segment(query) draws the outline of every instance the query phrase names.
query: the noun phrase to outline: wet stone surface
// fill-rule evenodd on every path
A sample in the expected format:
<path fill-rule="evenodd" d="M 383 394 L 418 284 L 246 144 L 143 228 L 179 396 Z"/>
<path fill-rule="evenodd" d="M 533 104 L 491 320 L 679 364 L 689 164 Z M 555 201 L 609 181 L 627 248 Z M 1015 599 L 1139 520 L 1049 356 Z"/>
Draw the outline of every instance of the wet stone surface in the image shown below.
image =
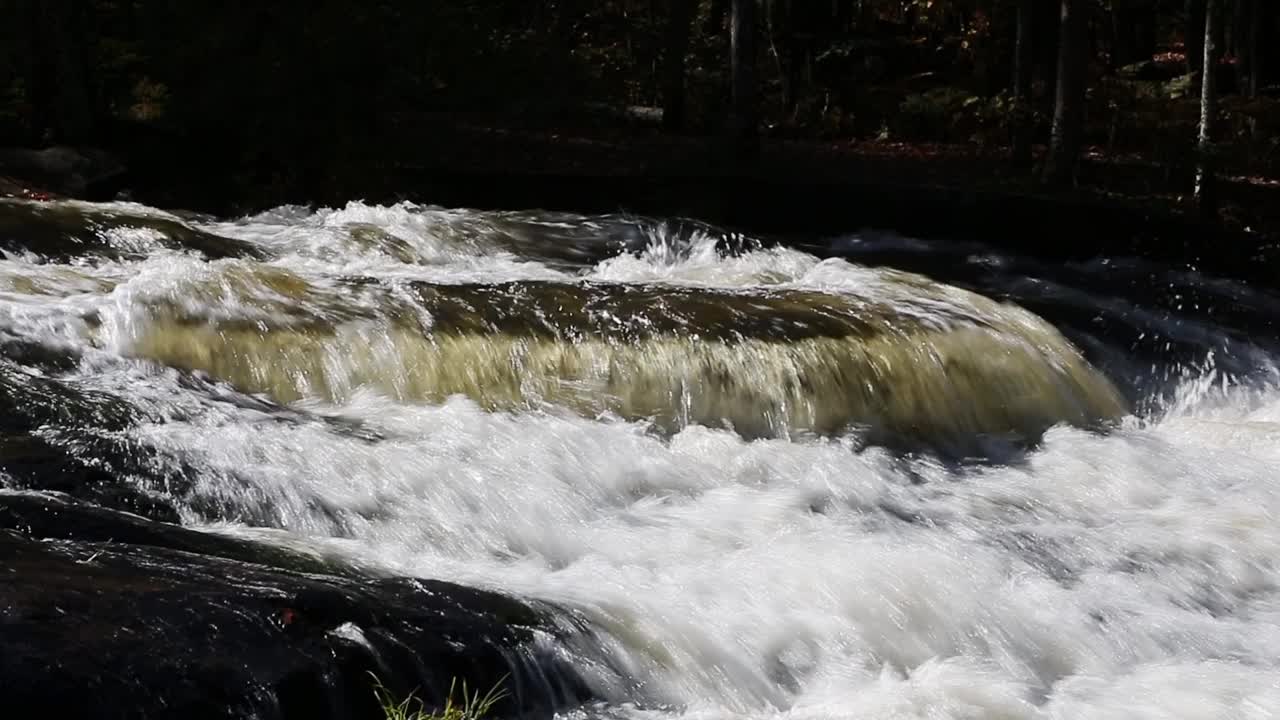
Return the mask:
<path fill-rule="evenodd" d="M 546 608 L 537 609 L 503 596 L 441 582 L 368 577 L 348 567 L 344 576 L 287 571 L 272 562 L 318 571 L 317 563 L 249 542 L 212 536 L 39 494 L 0 494 L 0 662 L 7 705 L 40 709 L 43 716 L 90 718 L 382 718 L 371 688 L 372 673 L 401 697 L 414 690 L 430 707 L 443 701 L 454 678 L 466 678 L 472 687 L 502 686 L 511 694 L 496 710 L 499 715 L 548 716 L 553 709 L 580 702 L 587 693 L 574 675 L 536 642 L 537 634 L 551 632 Z"/>

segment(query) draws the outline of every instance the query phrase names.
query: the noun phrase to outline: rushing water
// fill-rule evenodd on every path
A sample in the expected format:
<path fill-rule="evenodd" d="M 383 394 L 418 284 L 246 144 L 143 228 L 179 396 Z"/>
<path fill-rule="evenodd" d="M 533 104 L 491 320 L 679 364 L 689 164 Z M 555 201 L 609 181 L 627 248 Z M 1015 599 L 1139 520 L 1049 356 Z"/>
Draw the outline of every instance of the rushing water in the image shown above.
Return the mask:
<path fill-rule="evenodd" d="M 139 418 L 119 432 L 188 480 L 137 488 L 177 506 L 185 525 L 339 554 L 396 573 L 443 579 L 550 602 L 592 629 L 591 640 L 560 648 L 603 703 L 565 713 L 607 717 L 1124 718 L 1264 718 L 1280 713 L 1280 388 L 1273 363 L 1280 296 L 1196 272 L 1116 257 L 1056 268 L 977 245 L 938 245 L 870 232 L 815 242 L 807 253 L 680 221 L 353 205 L 335 210 L 284 209 L 233 221 L 177 216 L 141 206 L 0 203 L 0 337 L 71 361 L 7 360 L 19 377 L 52 377 L 74 391 L 112 398 Z"/>

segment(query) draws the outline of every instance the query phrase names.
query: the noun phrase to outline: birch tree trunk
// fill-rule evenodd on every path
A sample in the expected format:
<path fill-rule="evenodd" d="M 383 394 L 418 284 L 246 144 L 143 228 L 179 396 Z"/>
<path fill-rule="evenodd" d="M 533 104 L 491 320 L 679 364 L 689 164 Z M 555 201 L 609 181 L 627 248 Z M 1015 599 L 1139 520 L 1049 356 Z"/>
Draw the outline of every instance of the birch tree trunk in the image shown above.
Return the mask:
<path fill-rule="evenodd" d="M 1195 202 L 1203 215 L 1214 216 L 1217 210 L 1216 185 L 1213 163 L 1213 145 L 1214 123 L 1217 113 L 1216 75 L 1215 71 L 1218 47 L 1218 29 L 1220 0 L 1207 0 L 1204 30 L 1204 51 L 1202 67 L 1200 118 L 1197 151 L 1197 166 L 1194 191 Z"/>
<path fill-rule="evenodd" d="M 1088 4 L 1087 0 L 1061 0 L 1060 33 L 1055 108 L 1050 147 L 1044 170 L 1044 180 L 1051 185 L 1065 185 L 1075 181 L 1081 149 L 1087 86 L 1087 44 L 1085 14 Z"/>

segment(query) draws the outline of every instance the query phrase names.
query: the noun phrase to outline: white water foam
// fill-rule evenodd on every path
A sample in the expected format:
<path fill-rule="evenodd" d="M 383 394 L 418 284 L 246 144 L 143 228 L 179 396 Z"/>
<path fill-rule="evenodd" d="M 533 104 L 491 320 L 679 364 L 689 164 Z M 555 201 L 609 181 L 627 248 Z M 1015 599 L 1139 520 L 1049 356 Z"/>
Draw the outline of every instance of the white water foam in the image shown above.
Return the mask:
<path fill-rule="evenodd" d="M 639 423 L 545 411 L 490 413 L 459 397 L 437 406 L 405 405 L 365 391 L 339 407 L 304 400 L 296 409 L 341 418 L 356 433 L 318 422 L 293 422 L 210 400 L 177 386 L 175 373 L 123 359 L 139 304 L 149 297 L 177 298 L 192 280 L 243 261 L 207 262 L 177 253 L 157 253 L 146 261 L 78 268 L 112 285 L 70 284 L 63 295 L 0 294 L 0 326 L 9 333 L 80 346 L 87 358 L 83 383 L 120 392 L 165 421 L 141 426 L 136 437 L 197 469 L 195 495 L 239 510 L 208 528 L 343 553 L 387 570 L 462 582 L 550 601 L 583 614 L 599 632 L 599 646 L 572 648 L 607 706 L 579 714 L 643 718 L 1075 719 L 1280 718 L 1280 435 L 1280 395 L 1272 386 L 1240 387 L 1207 369 L 1192 369 L 1168 409 L 1103 435 L 1063 427 L 1051 430 L 1038 448 L 1007 462 L 963 465 L 857 447 L 853 438 L 746 441 L 729 432 L 692 426 L 664 440 Z M 290 210 L 206 229 L 245 239 L 270 252 L 269 264 L 337 293 L 343 276 L 466 282 L 539 278 L 743 287 L 779 286 L 885 294 L 909 291 L 885 273 L 788 250 L 760 250 L 724 258 L 704 236 L 674 254 L 669 243 L 572 269 L 458 241 L 437 224 L 473 220 L 460 210 L 406 220 L 420 209 L 353 206 L 337 211 Z M 350 241 L 349 222 L 370 223 L 413 245 L 412 263 Z M 83 346 L 88 314 L 118 325 L 96 349 Z"/>

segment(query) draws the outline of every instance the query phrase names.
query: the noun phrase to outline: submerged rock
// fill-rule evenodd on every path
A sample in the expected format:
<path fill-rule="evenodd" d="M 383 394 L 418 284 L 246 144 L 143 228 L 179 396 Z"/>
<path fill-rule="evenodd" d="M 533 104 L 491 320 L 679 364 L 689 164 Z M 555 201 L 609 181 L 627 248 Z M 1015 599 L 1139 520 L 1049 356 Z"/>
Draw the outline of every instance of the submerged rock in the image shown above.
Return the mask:
<path fill-rule="evenodd" d="M 863 427 L 874 442 L 903 443 L 967 452 L 986 439 L 1032 440 L 1057 422 L 1090 428 L 1119 418 L 1127 411 L 1121 394 L 1054 327 L 1024 310 L 903 273 L 877 272 L 858 295 L 787 289 L 748 292 L 635 284 L 519 282 L 496 285 L 411 284 L 412 293 L 382 296 L 372 285 L 358 313 L 343 294 L 305 286 L 287 297 L 272 289 L 272 270 L 257 281 L 242 272 L 233 284 L 225 274 L 181 288 L 182 296 L 149 301 L 148 319 L 130 341 L 132 354 L 184 370 L 209 373 L 245 392 L 264 393 L 283 403 L 312 398 L 341 403 L 361 389 L 372 389 L 400 400 L 434 402 L 463 394 L 489 410 L 522 410 L 550 403 L 592 416 L 602 413 L 649 421 L 670 432 L 692 424 L 730 427 L 748 437 L 785 436 L 793 432 L 832 434 Z M 253 308 L 271 319 L 201 317 L 183 309 L 180 301 L 198 296 L 213 308 Z"/>
<path fill-rule="evenodd" d="M 56 492 L 0 490 L 0 529 L 20 530 L 31 537 L 113 543 L 162 548 L 306 573 L 325 574 L 356 579 L 367 579 L 386 574 L 354 565 L 347 560 L 214 533 L 202 532 L 77 500 L 70 495 Z"/>
<path fill-rule="evenodd" d="M 126 171 L 124 164 L 107 152 L 94 149 L 78 149 L 65 146 L 55 146 L 39 150 L 12 148 L 0 149 L 0 171 L 31 179 L 64 195 L 80 196 L 90 189 L 107 184 L 121 177 Z"/>
<path fill-rule="evenodd" d="M 559 610 L 442 582 L 394 577 L 338 556 L 190 529 L 173 524 L 186 479 L 182 466 L 156 461 L 155 452 L 126 439 L 128 429 L 141 420 L 139 411 L 111 395 L 46 376 L 35 368 L 56 372 L 69 358 L 9 341 L 4 353 L 29 365 L 27 370 L 0 359 L 0 488 L 0 538 L 0 677 L 6 678 L 6 698 L 17 707 L 35 707 L 51 717 L 116 718 L 382 718 L 372 691 L 370 671 L 400 697 L 414 691 L 429 707 L 443 701 L 454 679 L 485 689 L 499 684 L 511 694 L 498 714 L 543 717 L 586 696 L 583 684 L 551 650 Z"/>
<path fill-rule="evenodd" d="M 68 499 L 28 493 L 1 493 L 0 498 L 0 633 L 5 641 L 0 666 L 10 707 L 38 708 L 42 716 L 88 718 L 270 718 L 312 720 L 385 717 L 373 699 L 373 673 L 400 698 L 413 691 L 429 708 L 441 705 L 455 679 L 473 688 L 500 687 L 508 693 L 495 709 L 495 716 L 543 717 L 586 698 L 583 682 L 551 651 L 551 609 L 535 607 L 501 595 L 434 581 L 374 577 L 350 568 L 346 575 L 298 572 L 278 566 L 300 564 L 290 553 L 82 505 Z"/>
<path fill-rule="evenodd" d="M 65 200 L 42 202 L 14 199 L 0 199 L 0 251 L 12 253 L 29 253 L 44 258 L 61 258 L 77 257 L 90 253 L 106 258 L 141 257 L 160 248 L 196 251 L 211 259 L 231 257 L 259 257 L 258 251 L 242 241 L 214 235 L 191 227 L 176 216 L 138 209 L 133 211 L 119 204 L 96 204 Z"/>
<path fill-rule="evenodd" d="M 49 375 L 75 364 L 75 357 L 30 343 L 0 342 L 0 363 L 0 487 L 64 492 L 108 507 L 139 513 L 153 519 L 176 521 L 179 515 L 170 497 L 154 491 L 163 487 L 180 494 L 183 483 L 181 469 L 154 462 L 155 452 L 125 437 L 123 431 L 138 421 L 140 413 L 121 399 L 104 392 L 79 388 Z"/>

